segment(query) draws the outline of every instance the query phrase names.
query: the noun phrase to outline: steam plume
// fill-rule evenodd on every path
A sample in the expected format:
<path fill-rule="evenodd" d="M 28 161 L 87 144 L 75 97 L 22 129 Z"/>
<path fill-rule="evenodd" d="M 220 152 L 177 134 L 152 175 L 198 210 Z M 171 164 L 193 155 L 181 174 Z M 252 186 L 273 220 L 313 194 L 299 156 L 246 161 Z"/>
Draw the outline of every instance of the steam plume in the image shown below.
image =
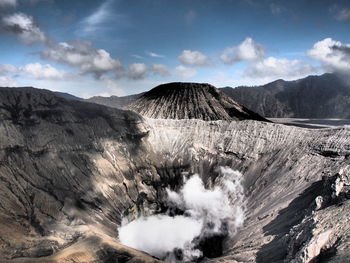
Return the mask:
<path fill-rule="evenodd" d="M 218 167 L 219 175 L 215 180 L 212 186 L 206 189 L 199 175 L 194 175 L 186 180 L 182 188 L 177 193 L 166 188 L 167 196 L 166 202 L 169 208 L 167 213 L 162 215 L 154 215 L 147 217 L 141 217 L 129 223 L 122 226 L 119 230 L 119 236 L 121 243 L 128 246 L 148 253 L 157 257 L 171 262 L 175 262 L 195 260 L 203 256 L 203 244 L 214 237 L 232 237 L 243 223 L 244 219 L 244 197 L 242 183 L 242 174 L 227 167 Z M 181 215 L 173 215 L 172 211 L 182 211 Z"/>

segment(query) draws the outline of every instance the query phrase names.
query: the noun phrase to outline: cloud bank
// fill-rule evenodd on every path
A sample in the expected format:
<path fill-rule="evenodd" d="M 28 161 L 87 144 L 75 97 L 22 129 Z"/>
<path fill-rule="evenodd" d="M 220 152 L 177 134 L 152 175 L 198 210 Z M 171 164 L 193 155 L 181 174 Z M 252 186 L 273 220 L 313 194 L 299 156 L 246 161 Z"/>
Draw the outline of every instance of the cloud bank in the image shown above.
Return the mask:
<path fill-rule="evenodd" d="M 316 71 L 314 67 L 304 63 L 300 60 L 296 59 L 291 60 L 280 58 L 271 57 L 267 57 L 248 66 L 242 75 L 246 77 L 257 78 L 261 78 L 268 77 L 273 79 L 282 77 L 287 78 L 296 78 L 310 74 L 314 73 Z"/>
<path fill-rule="evenodd" d="M 72 75 L 65 71 L 57 69 L 49 64 L 34 63 L 30 63 L 23 66 L 17 67 L 13 65 L 7 64 L 0 64 L 0 74 L 14 74 L 21 77 L 29 78 L 39 80 L 65 80 L 71 77 L 72 77 Z"/>

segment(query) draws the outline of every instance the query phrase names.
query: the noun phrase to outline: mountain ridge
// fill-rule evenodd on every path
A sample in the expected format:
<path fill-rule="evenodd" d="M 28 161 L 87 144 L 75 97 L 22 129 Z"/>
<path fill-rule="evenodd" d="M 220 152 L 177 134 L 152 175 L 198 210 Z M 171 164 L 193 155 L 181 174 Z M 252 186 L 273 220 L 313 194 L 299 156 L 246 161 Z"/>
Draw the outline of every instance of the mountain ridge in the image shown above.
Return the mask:
<path fill-rule="evenodd" d="M 305 78 L 291 81 L 279 80 L 274 81 L 261 86 L 254 86 L 252 87 L 242 86 L 234 88 L 228 87 L 222 88 L 222 91 L 243 105 L 260 114 L 265 117 L 280 118 L 337 118 L 350 119 L 350 85 L 339 75 L 331 73 L 326 73 L 319 76 L 317 75 L 309 76 Z"/>

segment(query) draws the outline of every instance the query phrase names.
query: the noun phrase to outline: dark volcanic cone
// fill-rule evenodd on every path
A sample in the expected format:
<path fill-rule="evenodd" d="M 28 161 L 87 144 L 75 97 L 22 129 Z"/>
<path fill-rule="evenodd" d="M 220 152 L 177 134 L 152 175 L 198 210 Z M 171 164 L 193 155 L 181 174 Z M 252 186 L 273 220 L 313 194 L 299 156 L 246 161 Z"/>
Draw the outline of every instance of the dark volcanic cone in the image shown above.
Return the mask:
<path fill-rule="evenodd" d="M 200 119 L 209 121 L 210 120 L 250 120 L 268 121 L 258 114 L 247 109 L 239 104 L 222 92 L 210 84 L 186 83 L 176 82 L 160 85 L 154 88 L 126 107 L 146 117 L 158 119 Z"/>

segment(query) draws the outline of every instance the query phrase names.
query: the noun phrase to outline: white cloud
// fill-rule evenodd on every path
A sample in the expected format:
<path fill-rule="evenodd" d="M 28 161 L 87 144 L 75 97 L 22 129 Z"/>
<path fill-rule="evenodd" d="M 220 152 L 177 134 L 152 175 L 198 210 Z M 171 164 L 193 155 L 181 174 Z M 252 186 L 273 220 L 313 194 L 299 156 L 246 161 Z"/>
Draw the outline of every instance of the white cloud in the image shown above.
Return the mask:
<path fill-rule="evenodd" d="M 186 67 L 181 65 L 175 68 L 175 73 L 178 77 L 183 78 L 185 79 L 190 78 L 196 75 L 197 73 L 197 71 L 195 69 Z"/>
<path fill-rule="evenodd" d="M 18 86 L 17 81 L 12 78 L 8 76 L 0 76 L 0 87 L 13 87 Z"/>
<path fill-rule="evenodd" d="M 129 65 L 129 69 L 127 75 L 130 78 L 136 80 L 142 79 L 146 78 L 148 74 L 147 67 L 144 63 L 134 63 Z"/>
<path fill-rule="evenodd" d="M 257 43 L 251 38 L 247 37 L 241 44 L 237 46 L 232 46 L 225 49 L 224 50 L 220 56 L 220 58 L 224 64 L 232 64 L 236 62 L 243 61 L 251 61 L 258 60 L 264 57 L 265 53 L 263 46 Z"/>
<path fill-rule="evenodd" d="M 33 17 L 27 15 L 22 13 L 15 13 L 10 15 L 4 16 L 1 20 L 1 27 L 4 31 L 15 34 L 16 36 L 26 44 L 43 43 L 47 41 L 47 38 L 44 32 L 38 27 L 34 21 Z"/>
<path fill-rule="evenodd" d="M 196 66 L 207 66 L 211 65 L 211 63 L 210 58 L 206 55 L 198 51 L 186 50 L 184 50 L 178 58 L 181 63 L 185 65 Z"/>
<path fill-rule="evenodd" d="M 16 7 L 17 3 L 17 0 L 0 0 L 0 8 L 12 7 Z"/>
<path fill-rule="evenodd" d="M 83 19 L 81 23 L 80 22 L 81 27 L 77 33 L 81 35 L 85 35 L 89 34 L 94 33 L 99 30 L 102 24 L 107 22 L 113 18 L 114 16 L 112 12 L 111 11 L 111 4 L 114 2 L 111 0 L 107 0 L 98 7 L 94 12 L 84 19 Z"/>
<path fill-rule="evenodd" d="M 151 71 L 163 77 L 170 76 L 171 74 L 169 70 L 165 65 L 161 64 L 153 64 L 151 67 Z"/>
<path fill-rule="evenodd" d="M 312 49 L 310 49 L 307 53 L 309 57 L 322 63 L 323 66 L 329 70 L 345 72 L 350 72 L 350 44 L 345 44 L 339 41 L 334 40 L 330 38 L 327 38 L 322 40 L 315 43 Z"/>
<path fill-rule="evenodd" d="M 243 75 L 244 77 L 273 79 L 282 78 L 286 79 L 303 77 L 310 74 L 315 73 L 316 69 L 315 68 L 296 59 L 292 60 L 282 58 L 268 57 L 258 61 L 250 64 L 244 72 Z"/>
<path fill-rule="evenodd" d="M 69 43 L 63 42 L 52 44 L 46 50 L 41 53 L 41 57 L 46 60 L 52 61 L 75 67 L 79 68 L 83 73 L 93 73 L 97 78 L 106 73 L 111 72 L 115 72 L 121 69 L 122 65 L 118 59 L 113 59 L 107 51 L 103 49 L 94 49 L 91 42 L 85 41 L 80 41 L 76 40 Z"/>
<path fill-rule="evenodd" d="M 48 64 L 44 65 L 43 65 L 39 63 L 32 63 L 19 68 L 19 70 L 20 74 L 25 76 L 26 77 L 34 79 L 43 80 L 41 79 L 59 80 L 63 80 L 68 77 L 68 73 L 64 71 L 60 70 L 57 69 Z"/>
<path fill-rule="evenodd" d="M 166 56 L 162 55 L 152 52 L 146 52 L 147 54 L 148 55 L 152 57 L 159 58 L 163 58 Z"/>

